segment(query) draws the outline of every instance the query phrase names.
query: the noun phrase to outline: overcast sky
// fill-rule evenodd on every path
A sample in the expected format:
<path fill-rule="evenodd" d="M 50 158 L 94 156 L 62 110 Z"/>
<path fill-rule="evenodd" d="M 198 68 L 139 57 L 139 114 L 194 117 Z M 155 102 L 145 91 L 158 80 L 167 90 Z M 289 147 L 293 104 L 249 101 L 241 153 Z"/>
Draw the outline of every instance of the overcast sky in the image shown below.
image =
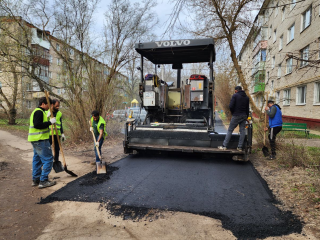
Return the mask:
<path fill-rule="evenodd" d="M 159 22 L 159 23 L 155 28 L 153 32 L 157 36 L 157 40 L 164 40 L 169 38 L 167 37 L 163 38 L 162 36 L 166 29 L 166 21 L 168 20 L 169 16 L 171 13 L 175 4 L 175 2 L 171 0 L 157 0 L 157 5 L 153 9 L 153 10 L 157 15 Z M 113 1 L 109 0 L 102 0 L 97 8 L 97 12 L 94 16 L 95 22 L 96 20 L 95 26 L 95 30 L 99 31 L 103 28 L 104 14 L 111 3 Z M 135 0 L 130 0 L 130 2 L 134 2 L 135 1 L 139 2 L 141 1 Z M 179 18 L 184 19 L 184 15 Z M 176 36 L 174 36 L 178 38 L 180 37 Z M 182 37 L 184 36 L 179 36 Z"/>

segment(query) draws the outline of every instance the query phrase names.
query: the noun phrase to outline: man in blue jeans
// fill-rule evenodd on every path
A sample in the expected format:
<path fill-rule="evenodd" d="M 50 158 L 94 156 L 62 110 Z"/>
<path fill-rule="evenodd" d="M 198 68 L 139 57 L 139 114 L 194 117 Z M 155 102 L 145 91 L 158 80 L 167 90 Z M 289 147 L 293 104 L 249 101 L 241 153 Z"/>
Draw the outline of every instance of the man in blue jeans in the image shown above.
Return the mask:
<path fill-rule="evenodd" d="M 53 157 L 51 147 L 49 140 L 49 126 L 55 123 L 57 119 L 52 118 L 48 121 L 47 114 L 44 112 L 50 108 L 45 97 L 39 98 L 39 105 L 32 113 L 30 117 L 30 123 L 28 137 L 28 141 L 32 144 L 34 152 L 33 160 L 32 165 L 32 175 L 33 181 L 32 186 L 38 186 L 39 188 L 43 188 L 50 187 L 56 184 L 55 180 L 50 182 L 48 176 L 52 169 L 53 161 Z"/>
<path fill-rule="evenodd" d="M 231 138 L 233 132 L 235 128 L 239 125 L 240 135 L 240 137 L 237 149 L 238 151 L 242 151 L 243 144 L 245 137 L 245 124 L 247 119 L 249 115 L 249 99 L 245 92 L 243 91 L 241 86 L 236 86 L 235 89 L 235 93 L 232 97 L 229 106 L 232 116 L 228 130 L 227 134 L 224 140 L 223 145 L 218 147 L 219 149 L 226 150 L 229 142 Z"/>

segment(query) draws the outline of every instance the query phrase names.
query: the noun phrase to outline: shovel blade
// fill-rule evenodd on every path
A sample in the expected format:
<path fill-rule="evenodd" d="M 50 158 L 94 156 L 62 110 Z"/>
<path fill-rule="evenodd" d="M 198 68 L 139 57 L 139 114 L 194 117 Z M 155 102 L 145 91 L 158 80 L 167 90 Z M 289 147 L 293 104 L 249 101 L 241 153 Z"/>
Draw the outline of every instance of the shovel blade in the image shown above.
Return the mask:
<path fill-rule="evenodd" d="M 96 162 L 97 170 L 97 174 L 105 174 L 107 173 L 106 164 L 105 162 L 101 161 L 100 162 Z"/>
<path fill-rule="evenodd" d="M 54 161 L 53 164 L 53 168 L 56 173 L 63 172 L 64 170 L 64 169 L 61 162 L 59 161 Z"/>
<path fill-rule="evenodd" d="M 262 149 L 262 151 L 264 155 L 264 157 L 268 157 L 269 156 L 269 152 L 267 147 L 265 145 Z"/>

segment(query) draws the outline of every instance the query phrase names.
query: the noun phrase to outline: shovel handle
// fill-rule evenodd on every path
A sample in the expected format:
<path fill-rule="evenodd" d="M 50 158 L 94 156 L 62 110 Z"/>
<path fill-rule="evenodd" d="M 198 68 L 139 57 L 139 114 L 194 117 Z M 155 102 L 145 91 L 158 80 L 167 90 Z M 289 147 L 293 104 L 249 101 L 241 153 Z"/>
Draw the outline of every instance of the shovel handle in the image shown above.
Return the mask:
<path fill-rule="evenodd" d="M 98 146 L 96 146 L 96 139 L 94 134 L 92 130 L 91 132 L 93 136 L 94 142 L 96 149 L 97 152 L 100 160 L 101 162 L 101 157 Z M 91 127 L 91 124 L 90 125 Z"/>
<path fill-rule="evenodd" d="M 66 163 L 64 154 L 61 144 L 57 129 L 55 122 L 53 125 L 54 125 L 55 130 L 57 138 L 58 143 L 60 148 L 60 150 L 62 154 L 63 165 L 66 166 Z M 49 94 L 45 89 L 44 93 L 45 92 L 46 99 L 49 106 L 50 114 L 51 114 L 51 118 L 53 118 L 53 115 L 52 110 L 50 104 L 49 98 Z M 53 143 L 54 145 L 54 140 L 53 135 L 52 133 L 52 138 Z M 52 126 L 51 125 L 52 132 L 53 132 Z"/>
<path fill-rule="evenodd" d="M 265 129 L 267 124 L 267 114 L 265 109 L 265 118 L 264 133 L 264 147 L 266 144 L 266 133 Z M 268 100 L 268 94 L 267 92 L 266 99 L 266 106 L 267 108 Z"/>

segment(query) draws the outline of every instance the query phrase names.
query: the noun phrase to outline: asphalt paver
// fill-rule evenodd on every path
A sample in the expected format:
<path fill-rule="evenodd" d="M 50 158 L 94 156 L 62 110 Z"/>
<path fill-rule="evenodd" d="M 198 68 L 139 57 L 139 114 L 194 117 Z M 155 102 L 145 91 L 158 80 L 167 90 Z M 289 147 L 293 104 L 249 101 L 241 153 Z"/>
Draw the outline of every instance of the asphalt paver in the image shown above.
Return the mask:
<path fill-rule="evenodd" d="M 108 166 L 108 175 L 97 175 L 93 172 L 79 178 L 42 200 L 41 203 L 66 200 L 73 201 L 111 203 L 122 206 L 124 212 L 126 208 L 140 210 L 155 209 L 186 212 L 210 217 L 221 220 L 224 228 L 231 230 L 238 239 L 261 238 L 272 236 L 278 236 L 295 232 L 300 233 L 302 229 L 302 223 L 290 212 L 282 211 L 273 204 L 278 203 L 265 182 L 254 168 L 250 162 L 236 162 L 218 156 L 203 160 L 200 155 L 188 155 L 170 155 L 166 156 L 158 155 L 149 156 L 137 155 L 130 155 Z"/>

